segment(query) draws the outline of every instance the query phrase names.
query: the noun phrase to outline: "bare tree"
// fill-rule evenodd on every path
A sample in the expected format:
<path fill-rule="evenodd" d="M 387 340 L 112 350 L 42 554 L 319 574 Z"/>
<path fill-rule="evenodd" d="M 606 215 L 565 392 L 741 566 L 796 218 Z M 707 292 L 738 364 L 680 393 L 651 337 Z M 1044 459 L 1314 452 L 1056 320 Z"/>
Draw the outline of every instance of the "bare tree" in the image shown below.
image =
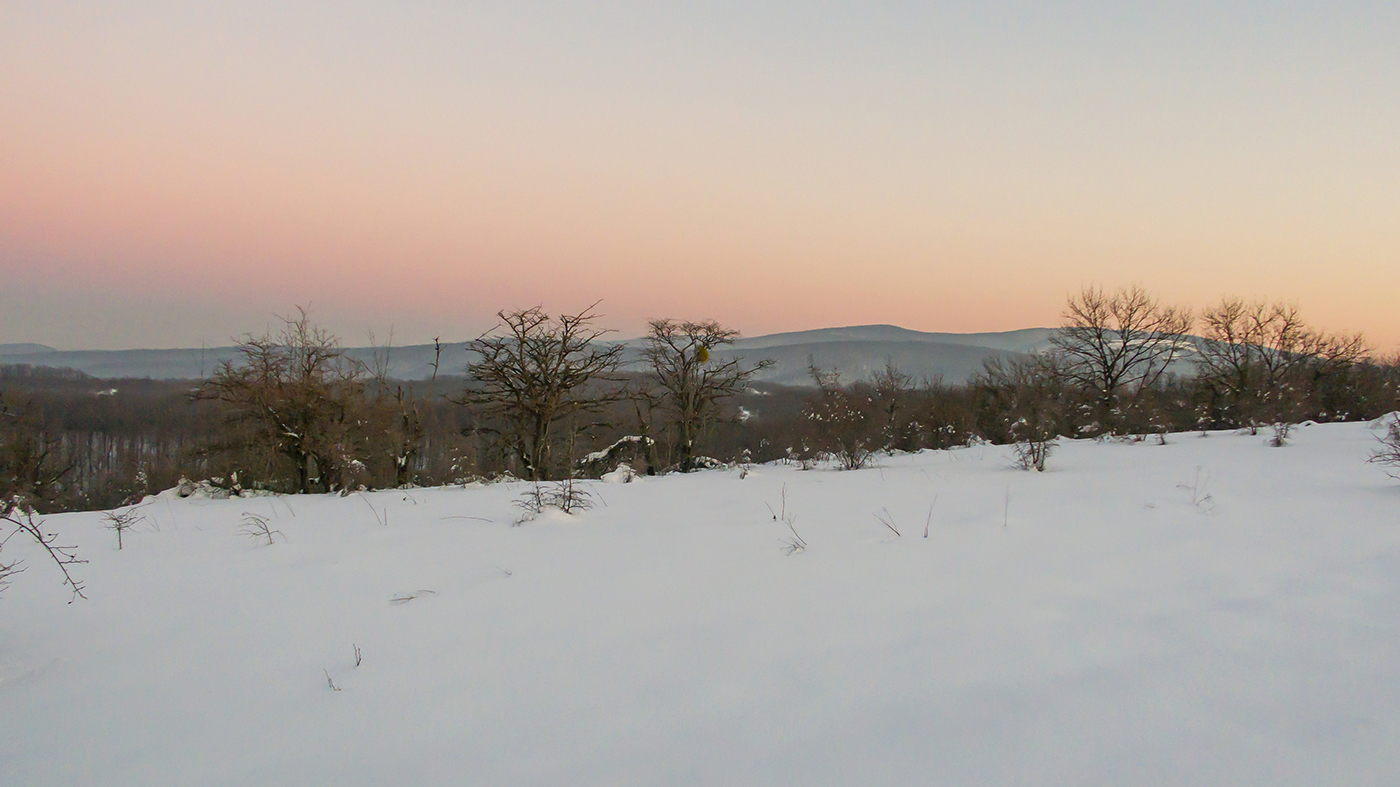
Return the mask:
<path fill-rule="evenodd" d="M 1067 381 L 1084 389 L 1095 402 L 1102 426 L 1111 432 L 1122 428 L 1127 420 L 1121 406 L 1133 404 L 1143 391 L 1155 384 L 1189 346 L 1189 331 L 1193 322 L 1189 311 L 1163 305 L 1137 285 L 1111 293 L 1090 285 L 1069 298 L 1062 326 L 1050 339 L 1061 357 L 1061 366 Z"/>
<path fill-rule="evenodd" d="M 125 532 L 131 529 L 145 518 L 135 506 L 126 510 L 114 509 L 104 513 L 105 527 L 112 530 L 116 533 L 118 550 L 123 549 L 123 536 Z"/>
<path fill-rule="evenodd" d="M 596 412 L 620 395 L 591 389 L 589 384 L 612 381 L 621 360 L 622 345 L 600 345 L 597 340 L 610 331 L 594 328 L 594 305 L 579 313 L 552 318 L 540 308 L 497 313 L 501 321 L 496 334 L 486 333 L 467 346 L 478 356 L 466 367 L 470 380 L 458 403 L 473 407 L 480 416 L 499 424 L 483 427 L 502 436 L 527 480 L 552 480 L 559 466 L 568 467 L 572 456 L 559 463 L 553 451 L 560 440 L 555 427 L 584 413 Z"/>
<path fill-rule="evenodd" d="M 1198 378 L 1212 389 L 1224 405 L 1227 421 L 1256 430 L 1263 423 L 1281 423 L 1295 419 L 1308 384 L 1362 360 L 1368 351 L 1362 335 L 1326 335 L 1307 326 L 1295 305 L 1247 303 L 1237 298 L 1227 298 L 1202 313 L 1204 339 L 1198 365 Z"/>
<path fill-rule="evenodd" d="M 643 353 L 657 384 L 666 393 L 662 403 L 677 434 L 678 469 L 683 473 L 694 469 L 696 445 L 717 416 L 720 401 L 742 391 L 747 382 L 759 371 L 771 365 L 771 360 L 747 367 L 739 357 L 720 362 L 712 356 L 715 349 L 739 339 L 740 333 L 711 320 L 698 322 L 657 319 L 649 322 L 649 332 L 643 341 Z"/>
<path fill-rule="evenodd" d="M 335 336 L 311 323 L 307 309 L 299 306 L 297 317 L 283 317 L 284 328 L 278 335 L 247 336 L 237 344 L 237 359 L 224 362 L 198 390 L 195 396 L 224 403 L 227 422 L 250 444 L 288 459 L 295 469 L 297 491 L 308 494 L 316 487 L 328 492 L 345 485 L 345 476 L 359 464 L 355 442 L 360 439 L 356 414 L 363 403 L 363 366 L 346 358 Z"/>

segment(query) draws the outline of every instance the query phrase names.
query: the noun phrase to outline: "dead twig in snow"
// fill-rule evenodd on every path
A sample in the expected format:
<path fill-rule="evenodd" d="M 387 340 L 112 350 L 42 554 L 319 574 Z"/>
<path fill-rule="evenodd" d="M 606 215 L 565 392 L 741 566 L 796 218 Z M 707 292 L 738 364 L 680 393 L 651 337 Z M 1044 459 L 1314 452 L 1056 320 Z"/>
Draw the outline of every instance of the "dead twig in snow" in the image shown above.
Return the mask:
<path fill-rule="evenodd" d="M 882 511 L 874 514 L 875 518 L 890 530 L 898 537 L 902 537 L 902 535 L 895 525 L 894 520 L 886 507 Z"/>

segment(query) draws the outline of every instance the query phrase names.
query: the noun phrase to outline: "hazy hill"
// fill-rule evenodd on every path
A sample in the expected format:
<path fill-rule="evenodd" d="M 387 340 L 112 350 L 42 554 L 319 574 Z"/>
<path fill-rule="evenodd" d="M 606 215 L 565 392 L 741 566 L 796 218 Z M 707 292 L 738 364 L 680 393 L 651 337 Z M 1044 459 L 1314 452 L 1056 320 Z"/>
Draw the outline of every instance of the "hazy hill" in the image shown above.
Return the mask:
<path fill-rule="evenodd" d="M 0 356 L 9 357 L 14 357 L 39 353 L 56 352 L 55 348 L 40 344 L 30 343 L 11 343 L 7 344 L 0 344 Z"/>
<path fill-rule="evenodd" d="M 985 358 L 995 355 L 1032 352 L 1045 348 L 1051 329 L 1037 328 L 995 333 L 966 334 L 921 332 L 888 325 L 873 325 L 821 329 L 745 338 L 715 355 L 725 358 L 741 355 L 750 359 L 775 361 L 760 379 L 788 384 L 807 384 L 808 356 L 821 366 L 838 369 L 847 382 L 865 378 L 891 361 L 915 378 L 940 377 L 949 382 L 961 382 L 978 369 Z M 0 364 L 20 363 L 74 369 L 99 378 L 197 379 L 212 372 L 223 361 L 235 358 L 234 347 L 101 351 L 61 351 L 37 344 L 0 344 Z M 433 345 L 413 345 L 393 348 L 387 365 L 391 375 L 403 379 L 424 379 L 432 373 Z M 470 358 L 463 342 L 445 343 L 440 365 L 442 374 L 459 374 Z M 349 357 L 372 365 L 375 353 L 372 347 L 347 348 Z M 625 341 L 634 368 L 639 358 L 640 340 Z"/>

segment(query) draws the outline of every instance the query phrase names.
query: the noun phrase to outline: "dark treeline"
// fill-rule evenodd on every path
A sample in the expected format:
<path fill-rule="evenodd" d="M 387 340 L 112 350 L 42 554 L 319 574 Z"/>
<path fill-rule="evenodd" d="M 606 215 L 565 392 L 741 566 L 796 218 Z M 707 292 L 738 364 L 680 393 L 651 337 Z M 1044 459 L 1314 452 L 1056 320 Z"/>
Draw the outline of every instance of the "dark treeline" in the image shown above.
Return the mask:
<path fill-rule="evenodd" d="M 507 476 L 535 480 L 598 476 L 625 462 L 640 474 L 682 471 L 723 463 L 832 460 L 845 469 L 863 467 L 874 453 L 953 447 L 980 440 L 1017 445 L 1026 467 L 1042 467 L 1056 438 L 1165 439 L 1166 433 L 1210 429 L 1263 429 L 1281 446 L 1297 422 L 1371 419 L 1400 407 L 1400 366 L 1370 356 L 1359 336 L 1328 336 L 1306 326 L 1292 307 L 1226 300 L 1196 316 L 1162 305 L 1136 287 L 1110 294 L 1091 288 L 1070 299 L 1064 324 L 1045 354 L 998 356 L 970 381 L 915 380 L 891 365 L 867 380 L 844 381 L 835 371 L 812 367 L 809 389 L 755 382 L 756 368 L 739 361 L 712 362 L 709 353 L 738 335 L 712 322 L 653 321 L 644 345 L 645 371 L 622 372 L 617 346 L 606 344 L 591 312 L 553 317 L 537 309 L 502 313 L 501 329 L 471 343 L 476 361 L 467 369 L 442 370 L 430 380 L 400 381 L 379 373 L 388 363 L 354 364 L 302 311 L 277 335 L 244 338 L 239 357 L 202 381 L 98 380 L 73 371 L 14 366 L 0 369 L 0 492 L 43 511 L 114 508 L 181 483 L 204 482 L 233 494 L 252 489 L 315 492 L 454 483 Z"/>

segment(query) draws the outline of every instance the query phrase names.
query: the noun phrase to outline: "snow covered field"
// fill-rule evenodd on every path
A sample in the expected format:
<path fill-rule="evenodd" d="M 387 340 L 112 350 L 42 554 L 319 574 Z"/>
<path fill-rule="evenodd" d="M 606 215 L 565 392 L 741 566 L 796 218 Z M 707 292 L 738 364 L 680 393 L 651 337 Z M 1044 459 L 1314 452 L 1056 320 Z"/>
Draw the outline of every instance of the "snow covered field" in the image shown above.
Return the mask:
<path fill-rule="evenodd" d="M 1044 475 L 1009 469 L 1009 448 L 986 446 L 881 459 L 881 467 L 851 472 L 768 466 L 589 485 L 598 506 L 574 517 L 553 512 L 512 528 L 523 483 L 319 497 L 153 500 L 119 553 L 100 513 L 47 516 L 48 527 L 80 547 L 89 599 L 71 604 L 53 567 L 18 539 L 7 546 L 30 565 L 0 597 L 0 785 L 816 785 L 1329 785 L 1400 784 L 1400 483 L 1365 461 L 1377 444 L 1368 424 L 1301 426 L 1292 445 L 1273 450 L 1262 435 L 1172 435 L 1169 444 L 1062 443 Z M 270 547 L 239 533 L 248 511 L 282 533 Z M 787 555 L 790 530 L 769 511 L 783 512 L 808 546 Z"/>

